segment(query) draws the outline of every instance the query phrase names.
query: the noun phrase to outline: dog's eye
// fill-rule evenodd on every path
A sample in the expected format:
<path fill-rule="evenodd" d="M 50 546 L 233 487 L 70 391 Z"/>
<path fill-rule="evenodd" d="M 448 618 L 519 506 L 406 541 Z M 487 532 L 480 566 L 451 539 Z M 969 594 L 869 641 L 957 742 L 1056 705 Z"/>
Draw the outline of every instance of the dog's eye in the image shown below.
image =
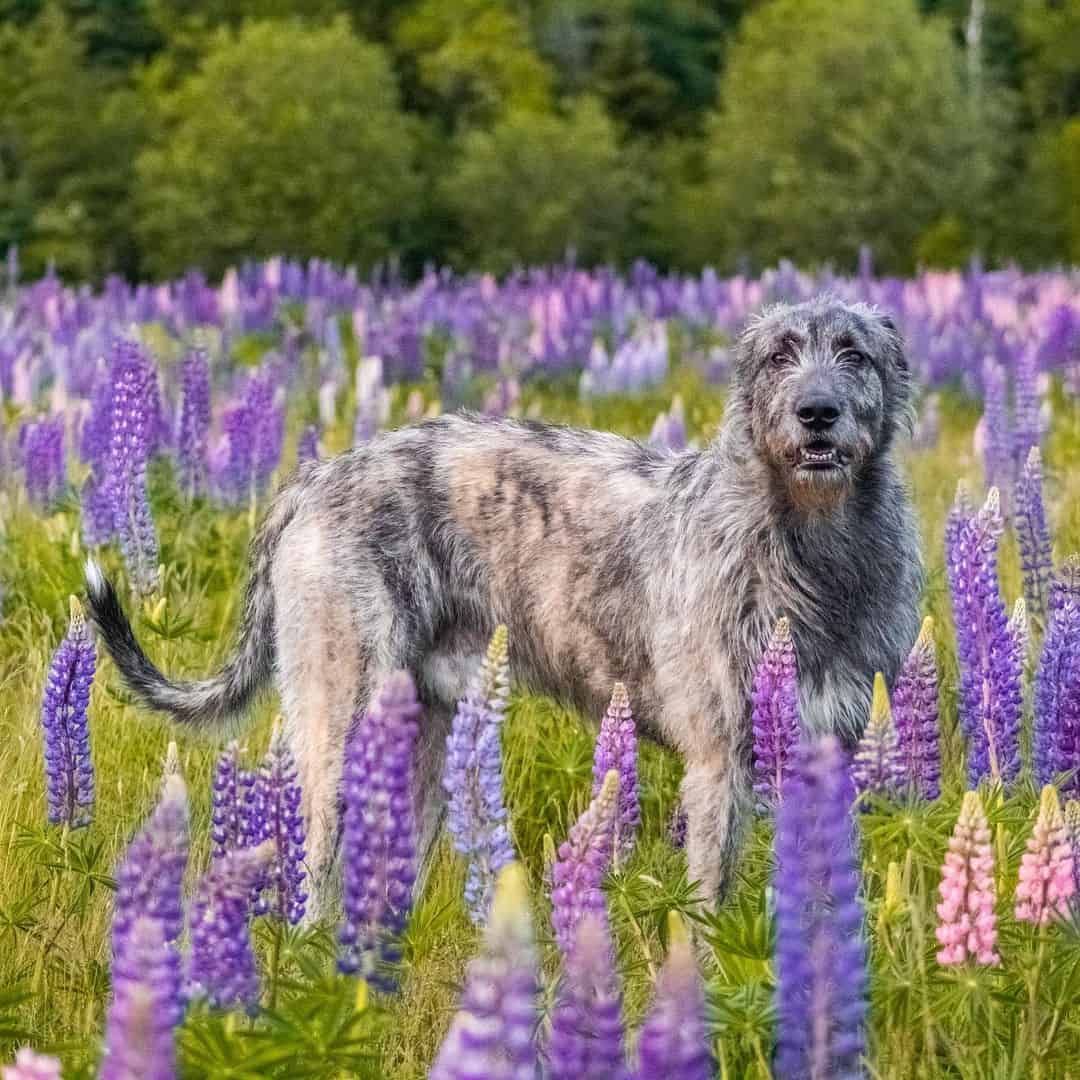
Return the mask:
<path fill-rule="evenodd" d="M 770 365 L 775 368 L 780 368 L 786 366 L 791 362 L 791 358 L 789 354 L 784 352 L 774 352 L 769 359 Z"/>
<path fill-rule="evenodd" d="M 845 364 L 856 367 L 861 366 L 866 362 L 867 358 L 862 352 L 852 349 L 846 349 L 838 356 L 838 361 Z"/>

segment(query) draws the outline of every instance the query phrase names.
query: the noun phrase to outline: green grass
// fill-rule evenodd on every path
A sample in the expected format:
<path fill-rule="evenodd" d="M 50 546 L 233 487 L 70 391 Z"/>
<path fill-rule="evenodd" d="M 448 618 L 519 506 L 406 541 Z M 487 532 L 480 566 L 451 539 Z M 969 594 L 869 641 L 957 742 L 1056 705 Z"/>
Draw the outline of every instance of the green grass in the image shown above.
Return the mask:
<path fill-rule="evenodd" d="M 208 860 L 209 774 L 219 745 L 193 738 L 135 707 L 102 657 L 90 707 L 98 800 L 94 824 L 77 838 L 46 830 L 38 713 L 47 664 L 66 624 L 67 596 L 81 589 L 77 506 L 39 517 L 11 484 L 0 491 L 0 577 L 7 595 L 0 631 L 0 1051 L 0 1059 L 23 1039 L 63 1053 L 68 1076 L 91 1075 L 108 996 L 108 938 L 112 872 L 125 845 L 154 802 L 167 743 L 175 738 L 191 794 L 193 835 L 191 885 Z M 944 797 L 932 806 L 879 807 L 862 818 L 864 884 L 872 966 L 870 1052 L 872 1075 L 883 1077 L 1052 1078 L 1080 1073 L 1080 928 L 1058 927 L 1041 937 L 1011 919 L 1011 895 L 1036 796 L 1029 782 L 991 808 L 997 850 L 1006 857 L 998 869 L 1003 965 L 998 971 L 944 971 L 934 964 L 933 913 L 941 857 L 963 793 L 955 704 L 956 671 L 941 555 L 944 518 L 959 478 L 982 484 L 971 440 L 977 411 L 968 401 L 946 397 L 942 438 L 936 449 L 904 454 L 923 530 L 929 576 L 924 607 L 938 621 L 946 775 Z M 260 1022 L 196 1014 L 183 1034 L 187 1076 L 300 1075 L 273 1055 L 275 1045 L 302 1045 L 308 1075 L 375 1075 L 413 1080 L 423 1077 L 450 1020 L 466 963 L 479 941 L 461 906 L 462 867 L 444 844 L 409 927 L 402 994 L 356 1015 L 345 980 L 332 980 L 329 932 L 289 934 L 279 975 L 287 1018 Z M 163 612 L 137 611 L 136 631 L 164 670 L 181 675 L 214 669 L 230 647 L 250 527 L 248 515 L 180 505 L 163 467 L 154 474 L 155 510 L 165 567 Z M 558 972 L 543 887 L 545 833 L 559 841 L 585 803 L 591 778 L 592 722 L 541 698 L 516 697 L 506 729 L 506 786 L 516 843 L 530 879 L 546 975 Z M 710 1011 L 720 1076 L 767 1077 L 772 1038 L 770 932 L 766 908 L 771 839 L 768 823 L 756 824 L 734 894 L 708 925 Z M 641 1021 L 664 952 L 663 929 L 668 909 L 690 909 L 684 859 L 665 839 L 681 769 L 675 757 L 648 745 L 643 749 L 643 830 L 635 854 L 610 882 L 609 895 L 630 1026 Z M 549 417 L 643 436 L 676 390 L 683 395 L 692 436 L 709 437 L 722 413 L 721 397 L 686 371 L 660 391 L 639 399 L 611 398 L 583 404 L 569 388 L 528 389 L 522 406 Z M 1080 448 L 1080 417 L 1061 398 L 1045 452 L 1057 559 L 1080 547 L 1080 478 L 1072 471 Z M 262 703 L 245 741 L 252 758 L 264 751 L 276 701 Z M 1009 601 L 1020 593 L 1014 541 L 1003 545 L 1002 584 Z M 341 1048 L 357 1030 L 376 1059 L 360 1066 Z M 328 434 L 330 449 L 345 446 L 350 434 L 344 425 Z M 900 888 L 885 901 L 885 884 L 892 861 Z M 107 567 L 120 571 L 115 552 L 105 553 Z"/>

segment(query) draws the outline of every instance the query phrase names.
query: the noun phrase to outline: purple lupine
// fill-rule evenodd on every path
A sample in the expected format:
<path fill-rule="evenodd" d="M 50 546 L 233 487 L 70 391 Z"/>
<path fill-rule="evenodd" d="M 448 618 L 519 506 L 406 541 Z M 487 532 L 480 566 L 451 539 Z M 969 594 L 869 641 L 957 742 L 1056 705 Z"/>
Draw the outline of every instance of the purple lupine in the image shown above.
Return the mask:
<path fill-rule="evenodd" d="M 515 857 L 507 828 L 507 813 L 503 798 L 502 759 L 500 733 L 509 693 L 508 646 L 506 626 L 497 627 L 481 667 L 456 710 L 447 744 L 446 759 L 442 783 L 449 796 L 447 823 L 456 850 L 468 859 L 465 900 L 472 921 L 480 925 L 487 917 L 497 873 Z"/>
<path fill-rule="evenodd" d="M 54 418 L 44 418 L 26 423 L 19 432 L 19 439 L 24 470 L 26 490 L 31 502 L 40 509 L 48 509 L 63 492 L 67 483 L 65 451 L 65 418 L 61 415 Z"/>
<path fill-rule="evenodd" d="M 301 434 L 297 446 L 297 459 L 299 463 L 319 460 L 319 425 L 312 424 L 307 426 Z"/>
<path fill-rule="evenodd" d="M 251 500 L 254 482 L 254 437 L 250 412 L 243 402 L 225 410 L 221 420 L 224 438 L 220 453 L 216 450 L 209 460 L 217 494 L 230 506 L 243 506 Z"/>
<path fill-rule="evenodd" d="M 985 443 L 983 451 L 984 471 L 987 485 L 1009 490 L 1013 476 L 1013 452 L 1007 394 L 1007 376 L 1003 367 L 993 359 L 987 358 L 983 365 L 983 391 L 984 413 L 981 421 L 982 433 Z"/>
<path fill-rule="evenodd" d="M 957 549 L 963 530 L 974 516 L 974 508 L 967 483 L 962 479 L 957 485 L 954 501 L 947 516 L 944 529 L 945 565 L 946 574 L 950 590 L 955 590 L 956 585 L 953 579 L 954 570 L 960 564 Z"/>
<path fill-rule="evenodd" d="M 1012 461 L 1014 474 L 1018 473 L 1028 459 L 1032 449 L 1037 449 L 1041 441 L 1041 397 L 1038 386 L 1038 350 L 1033 347 L 1020 348 L 1014 368 L 1014 397 L 1012 443 Z"/>
<path fill-rule="evenodd" d="M 17 1051 L 14 1063 L 10 1065 L 0 1066 L 0 1080 L 62 1080 L 60 1060 L 54 1057 L 36 1053 L 29 1047 L 22 1047 Z"/>
<path fill-rule="evenodd" d="M 92 471 L 84 482 L 80 495 L 81 509 L 81 528 L 84 545 L 89 549 L 107 543 L 114 533 L 114 516 L 108 489 L 96 471 Z"/>
<path fill-rule="evenodd" d="M 278 400 L 277 388 L 270 372 L 262 372 L 249 381 L 245 394 L 245 405 L 251 426 L 252 448 L 252 480 L 256 495 L 262 495 L 268 489 L 271 477 L 280 462 L 284 435 L 284 413 L 282 405 Z"/>
<path fill-rule="evenodd" d="M 102 1080 L 131 1080 L 136 1077 L 152 1080 L 173 1080 L 177 1075 L 174 1040 L 174 1030 L 182 1017 L 183 1008 L 179 994 L 179 956 L 167 938 L 160 920 L 141 914 L 133 924 L 114 957 L 112 973 L 112 997 L 106 1021 L 104 1054 L 99 1075 Z"/>
<path fill-rule="evenodd" d="M 94 774 L 91 756 L 87 713 L 96 663 L 95 647 L 88 631 L 79 602 L 74 596 L 70 600 L 71 615 L 68 633 L 52 656 L 42 703 L 41 720 L 44 737 L 44 753 L 49 823 L 76 827 L 88 824 L 91 818 L 94 795 Z"/>
<path fill-rule="evenodd" d="M 866 1011 L 866 972 L 861 910 L 858 902 L 859 872 L 853 848 L 850 788 L 838 739 L 831 735 L 800 749 L 787 798 L 778 810 L 776 838 L 776 946 L 778 1033 L 775 1067 L 776 1075 L 851 1078 L 862 1076 L 863 1029 Z"/>
<path fill-rule="evenodd" d="M 619 803 L 616 824 L 616 858 L 625 857 L 632 849 L 641 818 L 638 782 L 636 729 L 626 689 L 622 683 L 615 683 L 609 705 L 601 724 L 594 752 L 593 773 L 593 796 L 598 795 L 607 772 L 614 768 L 619 773 Z"/>
<path fill-rule="evenodd" d="M 606 906 L 601 884 L 612 864 L 619 790 L 619 774 L 613 768 L 606 775 L 598 793 L 571 829 L 568 838 L 558 849 L 558 858 L 552 869 L 552 922 L 560 949 L 566 954 L 572 946 L 577 925 L 588 912 L 606 919 Z"/>
<path fill-rule="evenodd" d="M 280 920 L 296 925 L 303 916 L 307 899 L 303 886 L 305 875 L 303 867 L 305 835 L 305 827 L 301 811 L 301 792 L 297 779 L 297 767 L 279 720 L 274 728 L 268 751 L 255 782 L 250 827 L 252 834 L 249 843 L 271 842 L 273 855 L 254 910 L 257 915 L 272 912 Z"/>
<path fill-rule="evenodd" d="M 1036 674 L 1033 701 L 1034 720 L 1033 743 L 1033 764 L 1036 781 L 1041 785 L 1051 783 L 1059 774 L 1073 772 L 1061 788 L 1064 795 L 1080 796 L 1080 557 L 1073 555 L 1067 561 L 1058 579 L 1051 584 L 1049 599 L 1049 622 Z"/>
<path fill-rule="evenodd" d="M 941 767 L 939 722 L 938 679 L 933 620 L 929 615 L 924 621 L 918 638 L 900 672 L 892 696 L 893 713 L 903 768 L 908 784 L 920 798 L 931 801 L 939 798 Z"/>
<path fill-rule="evenodd" d="M 888 797 L 896 794 L 904 783 L 905 771 L 896 728 L 883 675 L 879 672 L 875 674 L 870 720 L 853 756 L 850 772 L 856 791 Z"/>
<path fill-rule="evenodd" d="M 565 958 L 564 970 L 552 1016 L 551 1031 L 546 1051 L 548 1080 L 626 1080 L 627 1074 L 623 1046 L 624 1033 L 621 1012 L 621 996 L 614 964 L 612 944 L 606 922 L 589 913 L 578 925 L 573 946 Z"/>
<path fill-rule="evenodd" d="M 983 508 L 963 526 L 951 553 L 949 570 L 960 673 L 960 720 L 967 740 L 969 784 L 974 787 L 986 775 L 1009 784 L 1019 772 L 1019 736 L 1023 661 L 1018 644 L 1010 630 L 997 579 L 997 548 L 1003 529 L 998 490 L 992 487 Z"/>
<path fill-rule="evenodd" d="M 710 1080 L 714 1073 L 706 1024 L 704 991 L 684 925 L 675 911 L 668 916 L 669 948 L 667 959 L 657 978 L 654 1000 L 640 1032 L 638 1043 L 639 1063 L 634 1080 Z"/>
<path fill-rule="evenodd" d="M 386 421 L 389 402 L 383 379 L 383 362 L 379 356 L 369 356 L 361 359 L 356 368 L 356 414 L 354 424 L 354 446 L 371 440 Z"/>
<path fill-rule="evenodd" d="M 1016 486 L 1014 519 L 1023 573 L 1024 593 L 1030 615 L 1040 620 L 1045 618 L 1050 583 L 1053 571 L 1050 537 L 1045 514 L 1040 450 L 1037 445 L 1031 447 Z"/>
<path fill-rule="evenodd" d="M 782 802 L 783 790 L 791 768 L 791 761 L 800 737 L 800 725 L 796 652 L 788 619 L 782 616 L 778 621 L 754 673 L 751 696 L 752 709 L 754 789 L 760 807 L 767 808 Z"/>
<path fill-rule="evenodd" d="M 250 1011 L 257 1007 L 259 996 L 259 977 L 250 935 L 251 897 L 258 881 L 263 878 L 274 855 L 272 842 L 265 842 L 256 847 L 238 849 L 213 862 L 201 881 L 192 902 L 190 916 L 191 955 L 188 976 L 188 998 L 205 997 L 212 1006 L 225 1009 L 240 1007 Z"/>
<path fill-rule="evenodd" d="M 182 365 L 182 396 L 177 438 L 179 465 L 179 479 L 181 490 L 190 498 L 204 493 L 206 489 L 208 440 L 211 414 L 210 372 L 206 349 L 198 348 L 191 351 L 185 358 Z"/>
<path fill-rule="evenodd" d="M 118 869 L 112 929 L 114 956 L 120 952 L 124 940 L 137 920 L 143 915 L 160 921 L 166 942 L 176 942 L 183 928 L 182 888 L 188 857 L 190 839 L 186 785 L 178 772 L 165 777 L 159 802 L 147 821 L 132 841 Z"/>
<path fill-rule="evenodd" d="M 687 449 L 687 434 L 682 403 L 681 399 L 676 396 L 669 411 L 660 413 L 655 420 L 649 439 L 650 444 L 678 452 Z"/>
<path fill-rule="evenodd" d="M 257 840 L 253 818 L 256 776 L 239 765 L 239 745 L 233 740 L 218 758 L 212 784 L 212 858 L 220 859 L 229 851 L 253 845 Z"/>
<path fill-rule="evenodd" d="M 416 874 L 416 833 L 413 782 L 415 745 L 421 709 L 412 679 L 406 672 L 396 672 L 386 680 L 373 707 L 356 724 L 347 741 L 343 780 L 344 801 L 343 866 L 343 923 L 339 933 L 339 969 L 348 974 L 359 972 L 379 989 L 393 989 L 394 975 L 385 968 L 398 960 L 398 941 L 410 911 Z"/>
<path fill-rule="evenodd" d="M 1075 884 L 1075 895 L 1080 895 L 1080 799 L 1071 799 L 1065 804 L 1064 815 L 1065 823 L 1072 849 L 1074 878 Z"/>
<path fill-rule="evenodd" d="M 491 912 L 480 954 L 469 963 L 461 1004 L 430 1073 L 428 1080 L 532 1080 L 537 1075 L 538 1057 L 534 1036 L 538 1022 L 537 1001 L 538 991 L 537 962 L 525 874 L 519 863 L 511 863 L 500 872 Z"/>

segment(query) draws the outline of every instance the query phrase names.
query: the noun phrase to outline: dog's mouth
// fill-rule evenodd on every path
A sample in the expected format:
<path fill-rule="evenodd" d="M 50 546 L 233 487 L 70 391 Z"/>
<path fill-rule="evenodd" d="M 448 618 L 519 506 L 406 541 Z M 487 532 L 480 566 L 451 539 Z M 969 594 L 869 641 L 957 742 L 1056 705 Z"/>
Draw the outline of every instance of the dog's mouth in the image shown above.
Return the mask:
<path fill-rule="evenodd" d="M 825 440 L 814 440 L 796 450 L 795 469 L 813 472 L 824 472 L 841 469 L 846 463 L 845 456 L 837 447 Z"/>

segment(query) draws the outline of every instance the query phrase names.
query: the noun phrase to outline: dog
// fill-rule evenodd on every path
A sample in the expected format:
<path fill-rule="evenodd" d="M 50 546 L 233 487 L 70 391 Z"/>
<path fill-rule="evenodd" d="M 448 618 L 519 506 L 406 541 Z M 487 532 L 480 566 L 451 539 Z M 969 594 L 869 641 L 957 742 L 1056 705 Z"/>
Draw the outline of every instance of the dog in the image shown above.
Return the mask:
<path fill-rule="evenodd" d="M 626 684 L 642 732 L 682 755 L 689 871 L 707 898 L 721 898 L 734 870 L 744 827 L 752 814 L 750 691 L 753 669 L 779 616 L 790 620 L 799 665 L 801 721 L 808 735 L 836 732 L 850 745 L 865 726 L 875 671 L 892 682 L 917 633 L 922 576 L 918 531 L 893 454 L 897 434 L 911 425 L 911 379 L 901 337 L 889 317 L 869 306 L 824 297 L 793 306 L 773 306 L 752 319 L 736 343 L 729 397 L 718 436 L 702 450 L 670 453 L 612 434 L 537 423 L 450 415 L 388 432 L 331 460 L 303 464 L 275 497 L 251 544 L 250 573 L 235 652 L 220 673 L 204 681 L 175 682 L 165 678 L 140 649 L 111 584 L 89 563 L 86 586 L 91 615 L 126 684 L 143 703 L 191 726 L 218 730 L 236 722 L 256 692 L 274 676 L 302 785 L 312 881 L 323 901 L 335 891 L 343 746 L 353 715 L 365 709 L 390 671 L 409 670 L 426 707 L 417 758 L 417 806 L 422 848 L 428 846 L 441 820 L 441 758 L 452 715 L 497 623 L 509 628 L 511 668 L 517 683 L 600 716 L 615 681 Z"/>

